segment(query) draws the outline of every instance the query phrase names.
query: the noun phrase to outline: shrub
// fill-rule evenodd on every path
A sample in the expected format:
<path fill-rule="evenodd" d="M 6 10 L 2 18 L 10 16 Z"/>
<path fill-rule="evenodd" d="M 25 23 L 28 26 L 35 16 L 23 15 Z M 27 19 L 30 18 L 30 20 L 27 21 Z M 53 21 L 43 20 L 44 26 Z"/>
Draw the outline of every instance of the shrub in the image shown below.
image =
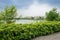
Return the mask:
<path fill-rule="evenodd" d="M 30 39 L 34 38 L 38 36 L 42 36 L 54 33 L 60 31 L 60 22 L 53 22 L 49 21 L 51 22 L 37 22 L 30 24 L 4 24 L 0 25 L 0 40 L 30 40 L 28 39 L 32 40 Z"/>

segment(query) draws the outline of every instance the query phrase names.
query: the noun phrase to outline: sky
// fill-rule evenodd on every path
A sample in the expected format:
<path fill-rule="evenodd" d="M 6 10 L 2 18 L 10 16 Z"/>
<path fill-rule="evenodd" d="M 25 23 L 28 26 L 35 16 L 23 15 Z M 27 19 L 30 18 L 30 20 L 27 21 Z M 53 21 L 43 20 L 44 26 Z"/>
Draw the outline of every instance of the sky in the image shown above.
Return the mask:
<path fill-rule="evenodd" d="M 0 10 L 3 10 L 5 6 L 9 6 L 14 5 L 16 6 L 18 15 L 22 15 L 23 17 L 30 16 L 45 16 L 45 13 L 52 9 L 53 8 L 57 8 L 59 12 L 60 8 L 60 0 L 0 0 Z"/>

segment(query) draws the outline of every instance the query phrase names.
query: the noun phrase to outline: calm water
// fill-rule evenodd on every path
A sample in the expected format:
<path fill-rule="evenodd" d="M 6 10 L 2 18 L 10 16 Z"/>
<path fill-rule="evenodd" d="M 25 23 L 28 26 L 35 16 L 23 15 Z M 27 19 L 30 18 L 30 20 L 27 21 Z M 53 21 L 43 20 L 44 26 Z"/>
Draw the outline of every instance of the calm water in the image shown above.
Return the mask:
<path fill-rule="evenodd" d="M 16 22 L 17 24 L 22 23 L 30 23 L 38 21 L 42 21 L 40 20 L 16 20 Z"/>

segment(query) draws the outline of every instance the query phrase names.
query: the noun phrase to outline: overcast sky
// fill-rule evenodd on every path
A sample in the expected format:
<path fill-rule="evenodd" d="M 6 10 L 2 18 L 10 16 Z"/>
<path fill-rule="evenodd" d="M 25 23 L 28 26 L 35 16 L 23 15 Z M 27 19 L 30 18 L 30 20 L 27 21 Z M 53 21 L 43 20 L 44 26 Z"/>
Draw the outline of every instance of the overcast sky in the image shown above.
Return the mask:
<path fill-rule="evenodd" d="M 56 8 L 54 7 L 58 8 L 59 11 L 60 9 L 60 0 L 0 0 L 0 10 L 4 9 L 5 6 L 9 6 L 14 5 L 16 6 L 18 15 L 27 16 L 45 16 L 45 12 L 46 12 L 52 9 L 52 8 Z"/>

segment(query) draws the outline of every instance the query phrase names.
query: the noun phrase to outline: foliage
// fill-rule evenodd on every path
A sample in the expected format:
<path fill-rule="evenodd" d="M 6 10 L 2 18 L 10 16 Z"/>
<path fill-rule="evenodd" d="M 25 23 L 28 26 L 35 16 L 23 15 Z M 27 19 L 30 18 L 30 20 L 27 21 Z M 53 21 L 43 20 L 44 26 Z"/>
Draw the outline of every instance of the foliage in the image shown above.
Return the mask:
<path fill-rule="evenodd" d="M 0 25 L 0 40 L 28 40 L 34 38 L 38 36 L 42 36 L 54 33 L 55 32 L 56 32 L 60 31 L 60 22 L 55 22 L 57 21 L 53 22 L 49 21 L 51 22 L 39 22 L 28 24 L 13 24 L 15 23 L 11 24 L 4 24 Z"/>
<path fill-rule="evenodd" d="M 58 21 L 60 21 L 60 14 L 57 19 L 56 17 L 57 22 Z"/>
<path fill-rule="evenodd" d="M 6 5 L 6 9 L 5 7 L 4 11 L 0 12 L 1 15 L 0 16 L 1 17 L 0 20 L 2 19 L 3 20 L 7 23 L 11 23 L 12 21 L 16 21 L 14 19 L 16 16 L 16 10 L 15 6 L 7 7 Z"/>
<path fill-rule="evenodd" d="M 53 21 L 57 19 L 59 15 L 59 13 L 58 13 L 56 8 L 53 8 L 53 9 L 46 13 L 46 20 L 51 21 Z"/>
<path fill-rule="evenodd" d="M 0 13 L 0 24 L 5 22 L 2 21 L 4 20 L 4 16 L 2 10 Z"/>

